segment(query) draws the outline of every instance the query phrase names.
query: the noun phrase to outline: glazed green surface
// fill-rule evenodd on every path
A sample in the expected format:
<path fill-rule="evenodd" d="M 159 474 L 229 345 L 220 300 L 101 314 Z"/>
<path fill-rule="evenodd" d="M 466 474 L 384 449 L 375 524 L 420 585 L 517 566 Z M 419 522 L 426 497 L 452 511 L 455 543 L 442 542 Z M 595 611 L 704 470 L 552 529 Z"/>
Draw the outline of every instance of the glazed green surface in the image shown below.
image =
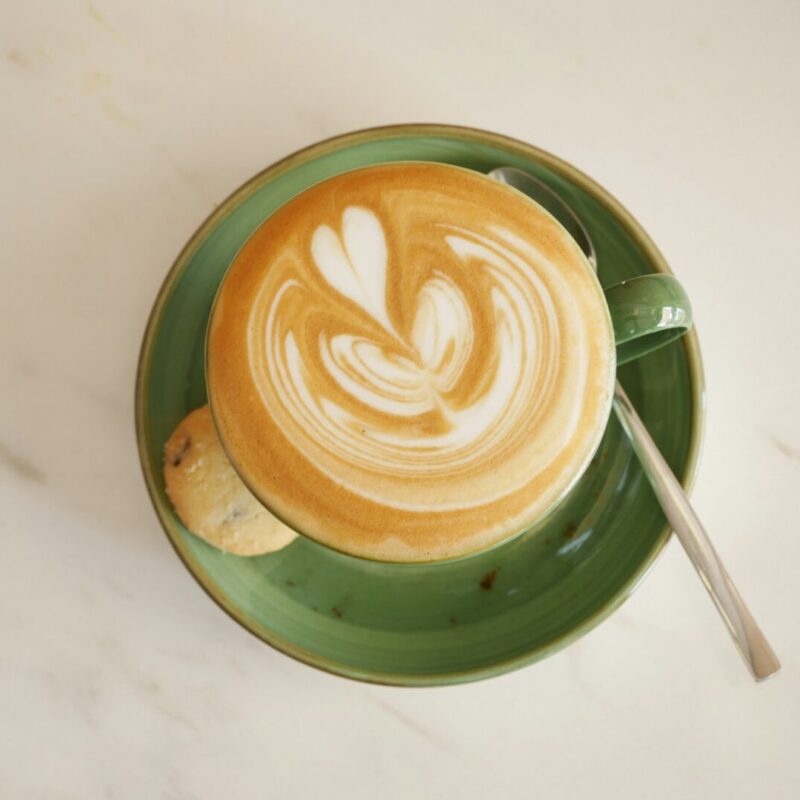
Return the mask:
<path fill-rule="evenodd" d="M 600 282 L 605 286 L 659 269 L 658 254 L 621 211 L 589 181 L 554 158 L 514 141 L 462 129 L 418 126 L 362 133 L 316 146 L 263 173 L 223 204 L 181 254 L 159 297 L 144 341 L 137 391 L 137 428 L 145 476 L 159 517 L 181 558 L 210 595 L 253 633 L 282 650 L 313 665 L 354 678 L 410 685 L 443 684 L 486 677 L 541 658 L 594 626 L 626 597 L 668 538 L 664 518 L 614 418 L 589 469 L 547 524 L 491 551 L 455 562 L 418 566 L 373 563 L 338 554 L 302 538 L 279 553 L 249 559 L 223 554 L 190 534 L 175 516 L 164 491 L 160 460 L 164 442 L 183 415 L 205 402 L 204 337 L 213 296 L 231 259 L 257 225 L 288 198 L 321 179 L 355 167 L 387 161 L 424 160 L 456 164 L 485 172 L 504 163 L 528 170 L 562 194 L 582 218 L 597 247 Z M 693 335 L 619 369 L 620 379 L 671 466 L 680 477 L 690 478 L 695 463 L 702 399 L 700 364 Z"/>
<path fill-rule="evenodd" d="M 605 293 L 612 320 L 617 348 L 617 362 L 618 366 L 650 353 L 685 334 L 692 326 L 692 311 L 689 299 L 679 282 L 671 274 L 650 274 L 633 278 L 608 288 Z"/>

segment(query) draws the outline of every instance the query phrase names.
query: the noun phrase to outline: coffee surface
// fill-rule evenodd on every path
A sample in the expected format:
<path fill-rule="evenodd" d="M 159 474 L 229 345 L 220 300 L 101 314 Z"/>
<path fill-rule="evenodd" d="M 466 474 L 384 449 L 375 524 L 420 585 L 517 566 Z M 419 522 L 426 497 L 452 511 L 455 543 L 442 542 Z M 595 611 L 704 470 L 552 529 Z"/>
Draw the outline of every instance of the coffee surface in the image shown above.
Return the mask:
<path fill-rule="evenodd" d="M 414 561 L 452 557 L 486 547 L 528 526 L 562 496 L 595 450 L 609 412 L 614 365 L 611 327 L 601 290 L 578 248 L 547 213 L 519 194 L 476 173 L 447 166 L 413 163 L 364 168 L 327 180 L 298 195 L 266 220 L 237 255 L 216 301 L 208 341 L 208 390 L 218 430 L 228 454 L 250 489 L 275 513 L 297 530 L 345 552 L 376 559 Z"/>

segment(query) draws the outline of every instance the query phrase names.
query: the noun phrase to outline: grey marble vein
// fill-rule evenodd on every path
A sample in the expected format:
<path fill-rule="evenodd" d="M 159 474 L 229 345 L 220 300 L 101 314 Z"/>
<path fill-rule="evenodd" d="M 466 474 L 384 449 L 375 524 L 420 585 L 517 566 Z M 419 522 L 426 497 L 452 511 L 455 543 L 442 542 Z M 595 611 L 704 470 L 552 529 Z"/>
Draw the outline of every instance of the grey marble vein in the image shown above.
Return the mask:
<path fill-rule="evenodd" d="M 772 435 L 771 439 L 776 448 L 785 456 L 793 460 L 800 461 L 800 450 L 796 449 L 776 435 Z"/>
<path fill-rule="evenodd" d="M 461 754 L 453 750 L 449 744 L 427 728 L 390 703 L 386 702 L 369 691 L 362 692 L 371 702 L 396 719 L 408 729 L 436 746 L 443 751 L 449 754 L 460 758 Z"/>
<path fill-rule="evenodd" d="M 33 483 L 42 484 L 46 483 L 46 477 L 43 471 L 37 466 L 26 458 L 0 441 L 0 462 L 17 475 L 23 479 Z"/>

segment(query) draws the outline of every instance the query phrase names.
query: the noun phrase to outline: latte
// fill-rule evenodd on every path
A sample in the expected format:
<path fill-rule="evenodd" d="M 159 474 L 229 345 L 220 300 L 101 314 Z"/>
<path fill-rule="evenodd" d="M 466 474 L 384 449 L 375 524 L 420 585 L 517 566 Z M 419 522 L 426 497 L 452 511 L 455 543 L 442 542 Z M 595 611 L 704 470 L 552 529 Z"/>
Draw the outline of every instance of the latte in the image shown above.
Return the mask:
<path fill-rule="evenodd" d="M 435 164 L 407 163 L 364 168 L 326 180 L 289 201 L 262 224 L 234 260 L 217 298 L 210 326 L 207 355 L 209 396 L 219 434 L 240 476 L 269 509 L 298 531 L 344 552 L 378 560 L 423 561 L 457 556 L 488 547 L 537 521 L 562 497 L 595 451 L 609 414 L 615 361 L 611 325 L 602 291 L 579 248 L 545 211 L 513 190 L 468 170 Z"/>

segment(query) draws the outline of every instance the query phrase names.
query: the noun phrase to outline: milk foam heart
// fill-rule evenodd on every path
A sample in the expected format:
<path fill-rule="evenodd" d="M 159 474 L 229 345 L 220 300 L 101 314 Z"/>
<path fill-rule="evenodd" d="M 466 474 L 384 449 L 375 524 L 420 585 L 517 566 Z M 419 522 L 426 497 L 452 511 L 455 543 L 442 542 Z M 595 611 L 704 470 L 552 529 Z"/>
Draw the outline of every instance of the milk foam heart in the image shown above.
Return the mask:
<path fill-rule="evenodd" d="M 316 185 L 288 203 L 262 225 L 235 259 L 217 299 L 208 342 L 209 394 L 220 435 L 240 474 L 267 506 L 299 531 L 346 552 L 377 559 L 417 561 L 460 555 L 495 543 L 539 518 L 566 490 L 596 448 L 608 414 L 614 363 L 611 328 L 602 292 L 578 248 L 547 213 L 512 190 L 466 170 L 432 164 L 398 164 L 357 170 Z"/>

